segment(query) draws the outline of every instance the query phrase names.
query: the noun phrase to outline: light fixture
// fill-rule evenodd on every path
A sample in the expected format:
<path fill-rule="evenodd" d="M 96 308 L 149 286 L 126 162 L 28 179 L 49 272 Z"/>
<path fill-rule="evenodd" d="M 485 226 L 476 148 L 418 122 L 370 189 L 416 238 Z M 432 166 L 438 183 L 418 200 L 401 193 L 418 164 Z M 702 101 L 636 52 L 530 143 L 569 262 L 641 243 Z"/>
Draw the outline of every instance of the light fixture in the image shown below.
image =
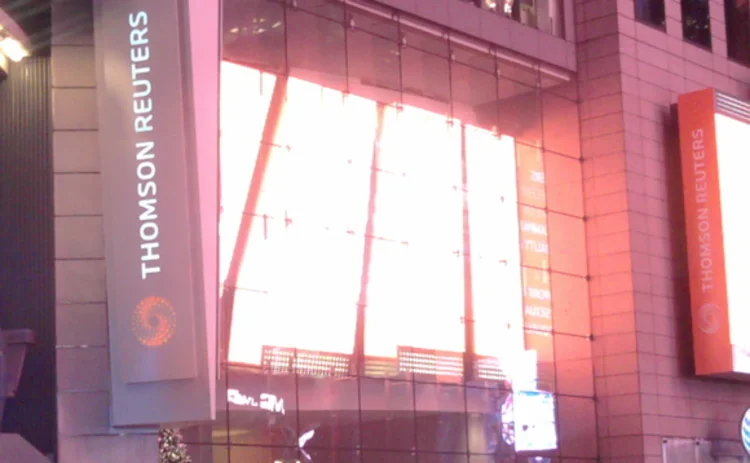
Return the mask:
<path fill-rule="evenodd" d="M 2 37 L 2 32 L 0 32 L 0 53 L 4 54 L 9 59 L 15 62 L 19 62 L 23 59 L 29 56 L 29 52 L 23 44 L 18 40 L 9 36 Z"/>
<path fill-rule="evenodd" d="M 26 45 L 28 40 L 24 32 L 18 24 L 5 12 L 0 7 L 0 54 L 5 55 L 10 61 L 19 62 L 30 55 L 29 51 Z"/>

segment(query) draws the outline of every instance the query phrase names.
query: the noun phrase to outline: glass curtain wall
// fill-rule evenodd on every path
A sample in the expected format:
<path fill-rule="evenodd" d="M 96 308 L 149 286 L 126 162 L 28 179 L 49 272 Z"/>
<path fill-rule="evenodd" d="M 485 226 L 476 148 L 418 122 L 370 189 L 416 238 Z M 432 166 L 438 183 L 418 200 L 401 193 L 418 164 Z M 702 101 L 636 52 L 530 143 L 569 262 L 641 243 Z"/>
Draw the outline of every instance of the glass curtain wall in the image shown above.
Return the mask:
<path fill-rule="evenodd" d="M 308 462 L 558 462 L 563 457 L 593 460 L 597 457 L 577 101 L 574 83 L 539 71 L 539 67 L 414 23 L 399 19 L 390 12 L 322 0 L 225 0 L 221 106 L 221 237 L 222 385 L 218 393 L 219 419 L 212 426 L 185 430 L 195 461 Z"/>

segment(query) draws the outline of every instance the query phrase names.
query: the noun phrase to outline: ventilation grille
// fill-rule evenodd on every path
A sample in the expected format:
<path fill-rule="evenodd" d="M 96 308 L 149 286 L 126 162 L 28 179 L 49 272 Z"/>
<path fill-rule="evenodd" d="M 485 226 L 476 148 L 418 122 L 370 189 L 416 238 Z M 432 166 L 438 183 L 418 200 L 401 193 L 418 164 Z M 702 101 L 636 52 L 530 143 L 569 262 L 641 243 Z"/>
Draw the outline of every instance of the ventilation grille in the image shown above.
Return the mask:
<path fill-rule="evenodd" d="M 494 357 L 480 357 L 476 359 L 474 367 L 475 371 L 475 378 L 491 381 L 509 381 L 510 378 L 505 371 L 501 368 L 499 360 Z"/>
<path fill-rule="evenodd" d="M 297 374 L 305 376 L 343 377 L 349 375 L 350 356 L 342 354 L 300 350 L 300 349 L 263 346 L 262 367 L 265 372 L 273 374 Z"/>
<path fill-rule="evenodd" d="M 406 373 L 431 375 L 442 376 L 455 376 L 459 377 L 463 376 L 463 354 L 454 352 L 439 351 L 409 347 L 399 346 L 398 351 L 399 372 Z"/>
<path fill-rule="evenodd" d="M 716 109 L 718 113 L 734 118 L 746 123 L 750 124 L 750 104 L 742 100 L 717 92 L 716 93 Z"/>

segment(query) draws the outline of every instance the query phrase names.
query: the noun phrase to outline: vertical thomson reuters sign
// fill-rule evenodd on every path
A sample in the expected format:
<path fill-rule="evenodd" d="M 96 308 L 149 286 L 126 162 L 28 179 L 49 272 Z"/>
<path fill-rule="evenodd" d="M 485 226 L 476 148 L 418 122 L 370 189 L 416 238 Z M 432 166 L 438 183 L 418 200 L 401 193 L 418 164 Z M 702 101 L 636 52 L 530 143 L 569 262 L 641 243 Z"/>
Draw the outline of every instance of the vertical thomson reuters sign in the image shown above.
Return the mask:
<path fill-rule="evenodd" d="M 745 238 L 747 210 L 745 200 L 750 196 L 750 183 L 743 177 L 750 167 L 746 151 L 750 145 L 750 105 L 708 89 L 679 96 L 678 112 L 689 271 L 695 366 L 697 375 L 733 376 L 750 374 L 750 344 L 748 298 L 744 280 L 746 262 L 750 259 L 750 248 Z"/>
<path fill-rule="evenodd" d="M 190 66 L 190 26 L 187 2 L 175 0 L 95 0 L 100 152 L 102 163 L 107 282 L 112 380 L 113 425 L 134 426 L 212 419 L 213 415 L 213 384 L 211 344 L 207 328 L 210 316 L 215 311 L 206 295 L 204 267 L 206 232 L 203 221 L 217 221 L 201 208 L 200 194 L 205 194 L 198 174 L 199 156 L 195 147 L 196 131 L 191 95 L 197 82 Z M 216 13 L 216 36 L 218 41 L 218 5 Z"/>

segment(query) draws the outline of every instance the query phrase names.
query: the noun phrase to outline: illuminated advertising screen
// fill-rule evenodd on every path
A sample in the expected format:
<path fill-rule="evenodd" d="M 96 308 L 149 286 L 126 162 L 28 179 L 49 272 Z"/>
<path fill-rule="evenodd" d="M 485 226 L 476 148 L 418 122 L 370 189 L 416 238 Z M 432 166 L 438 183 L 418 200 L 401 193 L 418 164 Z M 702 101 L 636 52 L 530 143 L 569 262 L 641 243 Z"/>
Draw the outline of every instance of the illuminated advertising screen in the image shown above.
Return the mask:
<path fill-rule="evenodd" d="M 338 378 L 340 388 L 353 376 L 404 379 L 427 375 L 434 384 L 459 383 L 469 380 L 511 385 L 516 392 L 505 399 L 534 414 L 508 445 L 524 451 L 556 449 L 552 379 L 544 378 L 543 365 L 552 365 L 551 338 L 552 324 L 544 173 L 541 150 L 529 148 L 506 136 L 410 105 L 385 104 L 294 77 L 284 77 L 224 61 L 221 72 L 221 186 L 220 255 L 221 300 L 228 323 L 228 363 L 249 367 L 236 377 L 257 378 L 231 387 L 226 399 L 231 410 L 276 413 L 307 407 L 344 407 L 328 403 L 322 381 L 293 384 L 252 375 L 281 378 L 286 374 L 317 378 Z M 384 408 L 377 395 L 360 391 L 350 408 Z M 317 396 L 313 404 L 303 406 L 288 397 Z M 475 408 L 485 409 L 489 399 L 477 397 Z M 336 393 L 337 402 L 346 401 L 347 391 Z M 535 416 L 541 411 L 551 419 L 542 423 Z M 391 398 L 388 409 L 403 407 Z"/>
<path fill-rule="evenodd" d="M 696 373 L 700 375 L 718 375 L 729 376 L 750 374 L 750 343 L 746 331 L 750 323 L 750 315 L 746 309 L 749 301 L 745 287 L 744 264 L 750 257 L 750 248 L 744 235 L 744 224 L 747 213 L 744 201 L 750 193 L 750 186 L 743 175 L 750 163 L 746 151 L 750 138 L 750 104 L 711 90 L 703 90 L 680 96 L 678 103 L 682 168 L 687 235 Z"/>

